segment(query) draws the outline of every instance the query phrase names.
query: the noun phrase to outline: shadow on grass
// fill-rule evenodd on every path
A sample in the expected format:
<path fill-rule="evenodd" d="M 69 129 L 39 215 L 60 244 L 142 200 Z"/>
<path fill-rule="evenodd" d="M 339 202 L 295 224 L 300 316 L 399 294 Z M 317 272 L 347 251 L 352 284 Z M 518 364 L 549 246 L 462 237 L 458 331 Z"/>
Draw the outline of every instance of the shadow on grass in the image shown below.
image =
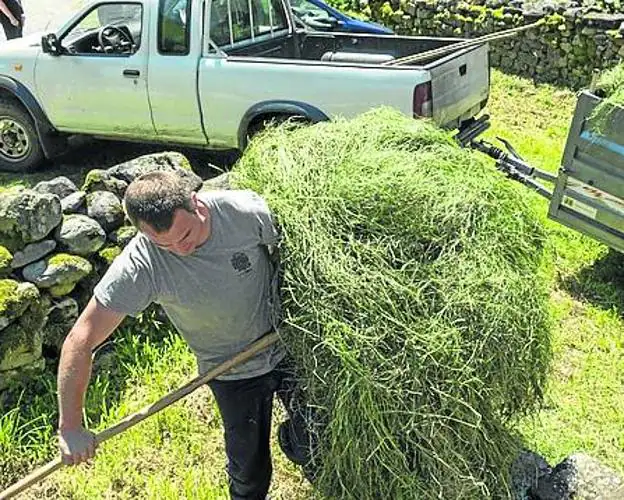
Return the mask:
<path fill-rule="evenodd" d="M 13 389 L 2 393 L 0 400 L 0 490 L 4 489 L 35 469 L 58 456 L 56 432 L 58 426 L 58 413 L 56 375 L 59 360 L 48 358 L 43 373 Z M 98 428 L 107 416 L 107 411 L 116 406 L 130 387 L 131 376 L 136 369 L 148 369 L 154 360 L 144 354 L 144 347 L 149 344 L 156 345 L 167 344 L 167 339 L 177 335 L 171 325 L 162 321 L 162 315 L 152 306 L 137 319 L 127 318 L 111 338 L 95 351 L 92 374 L 86 398 L 85 415 L 90 429 Z"/>
<path fill-rule="evenodd" d="M 562 288 L 576 298 L 584 300 L 604 309 L 610 309 L 615 308 L 620 316 L 624 318 L 624 254 L 611 249 L 607 254 L 595 261 L 593 265 L 583 268 L 575 274 L 564 278 L 561 282 Z"/>
<path fill-rule="evenodd" d="M 238 158 L 239 154 L 237 150 L 231 150 L 220 152 L 175 147 L 162 145 L 99 140 L 79 137 L 72 139 L 69 150 L 65 154 L 47 162 L 34 172 L 28 173 L 14 173 L 0 172 L 0 186 L 7 187 L 14 185 L 21 185 L 25 187 L 30 187 L 41 181 L 46 181 L 58 176 L 66 176 L 78 186 L 82 184 L 87 173 L 94 169 L 106 169 L 118 164 L 128 161 L 142 155 L 166 151 L 178 151 L 185 155 L 189 160 L 194 171 L 203 179 L 209 179 L 230 168 Z"/>

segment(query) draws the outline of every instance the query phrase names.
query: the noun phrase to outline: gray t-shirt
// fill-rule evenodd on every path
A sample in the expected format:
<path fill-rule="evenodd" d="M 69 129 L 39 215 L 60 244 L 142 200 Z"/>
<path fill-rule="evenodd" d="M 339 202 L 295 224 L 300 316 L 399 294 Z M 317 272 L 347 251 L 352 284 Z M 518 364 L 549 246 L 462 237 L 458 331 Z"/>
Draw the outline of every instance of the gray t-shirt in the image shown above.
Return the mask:
<path fill-rule="evenodd" d="M 139 232 L 114 261 L 94 290 L 94 296 L 101 305 L 115 311 L 135 316 L 153 302 L 160 304 L 172 322 L 197 356 L 200 373 L 204 373 L 242 350 L 251 343 L 275 327 L 279 312 L 278 276 L 270 259 L 267 247 L 277 243 L 278 234 L 266 202 L 252 191 L 217 191 L 197 194 L 207 206 L 211 217 L 211 234 L 207 241 L 188 256 L 181 257 L 160 248 Z M 248 378 L 261 375 L 272 370 L 284 356 L 283 347 L 275 344 L 247 362 L 231 370 L 218 379 L 225 380 Z"/>

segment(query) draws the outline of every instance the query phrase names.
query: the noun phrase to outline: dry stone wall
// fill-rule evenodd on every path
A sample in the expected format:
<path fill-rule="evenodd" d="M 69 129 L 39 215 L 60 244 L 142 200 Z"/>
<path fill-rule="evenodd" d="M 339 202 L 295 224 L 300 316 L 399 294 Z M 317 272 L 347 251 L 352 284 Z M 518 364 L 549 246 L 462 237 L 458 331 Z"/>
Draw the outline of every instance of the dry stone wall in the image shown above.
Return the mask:
<path fill-rule="evenodd" d="M 194 190 L 200 190 L 203 180 L 192 172 L 185 157 L 178 153 L 159 153 L 141 157 L 105 170 L 92 170 L 87 175 L 84 183 L 80 188 L 63 176 L 36 185 L 31 189 L 24 189 L 0 194 L 0 391 L 5 390 L 23 379 L 33 377 L 45 367 L 44 353 L 57 354 L 66 335 L 91 295 L 93 287 L 113 260 L 137 232 L 125 218 L 121 202 L 127 185 L 139 175 L 156 170 L 176 171 L 187 180 Z"/>
<path fill-rule="evenodd" d="M 472 38 L 535 22 L 544 18 L 544 24 L 539 28 L 524 32 L 515 37 L 490 44 L 491 64 L 506 72 L 531 78 L 539 82 L 547 82 L 577 88 L 589 86 L 594 69 L 602 70 L 613 66 L 624 58 L 624 12 L 606 12 L 578 6 L 577 2 L 522 2 L 489 0 L 482 3 L 445 0 L 349 0 L 345 2 L 335 1 L 339 6 L 357 13 L 366 18 L 380 22 L 401 34 L 419 36 L 440 36 Z"/>

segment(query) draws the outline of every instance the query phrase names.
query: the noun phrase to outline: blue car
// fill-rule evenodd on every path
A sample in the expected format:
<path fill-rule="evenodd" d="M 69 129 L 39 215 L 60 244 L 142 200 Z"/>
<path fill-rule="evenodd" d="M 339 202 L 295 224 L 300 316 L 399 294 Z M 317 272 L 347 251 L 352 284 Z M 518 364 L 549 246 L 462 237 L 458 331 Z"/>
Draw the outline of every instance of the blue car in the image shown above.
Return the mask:
<path fill-rule="evenodd" d="M 393 34 L 393 31 L 381 25 L 376 23 L 358 20 L 349 16 L 326 4 L 320 0 L 292 0 L 290 1 L 295 18 L 305 26 L 317 31 L 331 31 L 361 33 L 380 34 Z"/>

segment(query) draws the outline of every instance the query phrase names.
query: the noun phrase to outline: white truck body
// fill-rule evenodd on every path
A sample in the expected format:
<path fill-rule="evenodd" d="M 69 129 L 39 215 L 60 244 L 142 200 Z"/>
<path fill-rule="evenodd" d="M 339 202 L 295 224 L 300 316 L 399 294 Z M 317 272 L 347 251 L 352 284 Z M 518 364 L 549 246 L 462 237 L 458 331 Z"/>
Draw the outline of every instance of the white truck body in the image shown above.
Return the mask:
<path fill-rule="evenodd" d="M 484 108 L 489 92 L 488 45 L 462 50 L 419 66 L 381 66 L 381 62 L 458 41 L 453 39 L 336 33 L 312 33 L 296 28 L 287 0 L 108 0 L 90 2 L 53 34 L 35 35 L 9 42 L 0 46 L 0 168 L 23 171 L 53 153 L 59 138 L 69 134 L 86 134 L 98 137 L 166 143 L 213 149 L 244 148 L 248 137 L 259 124 L 278 116 L 296 116 L 314 122 L 339 116 L 350 117 L 377 106 L 388 105 L 410 115 L 430 116 L 440 125 L 457 128 Z M 3 103 L 21 106 L 33 120 L 30 128 L 18 113 L 10 114 Z M 28 133 L 34 127 L 39 145 Z"/>

